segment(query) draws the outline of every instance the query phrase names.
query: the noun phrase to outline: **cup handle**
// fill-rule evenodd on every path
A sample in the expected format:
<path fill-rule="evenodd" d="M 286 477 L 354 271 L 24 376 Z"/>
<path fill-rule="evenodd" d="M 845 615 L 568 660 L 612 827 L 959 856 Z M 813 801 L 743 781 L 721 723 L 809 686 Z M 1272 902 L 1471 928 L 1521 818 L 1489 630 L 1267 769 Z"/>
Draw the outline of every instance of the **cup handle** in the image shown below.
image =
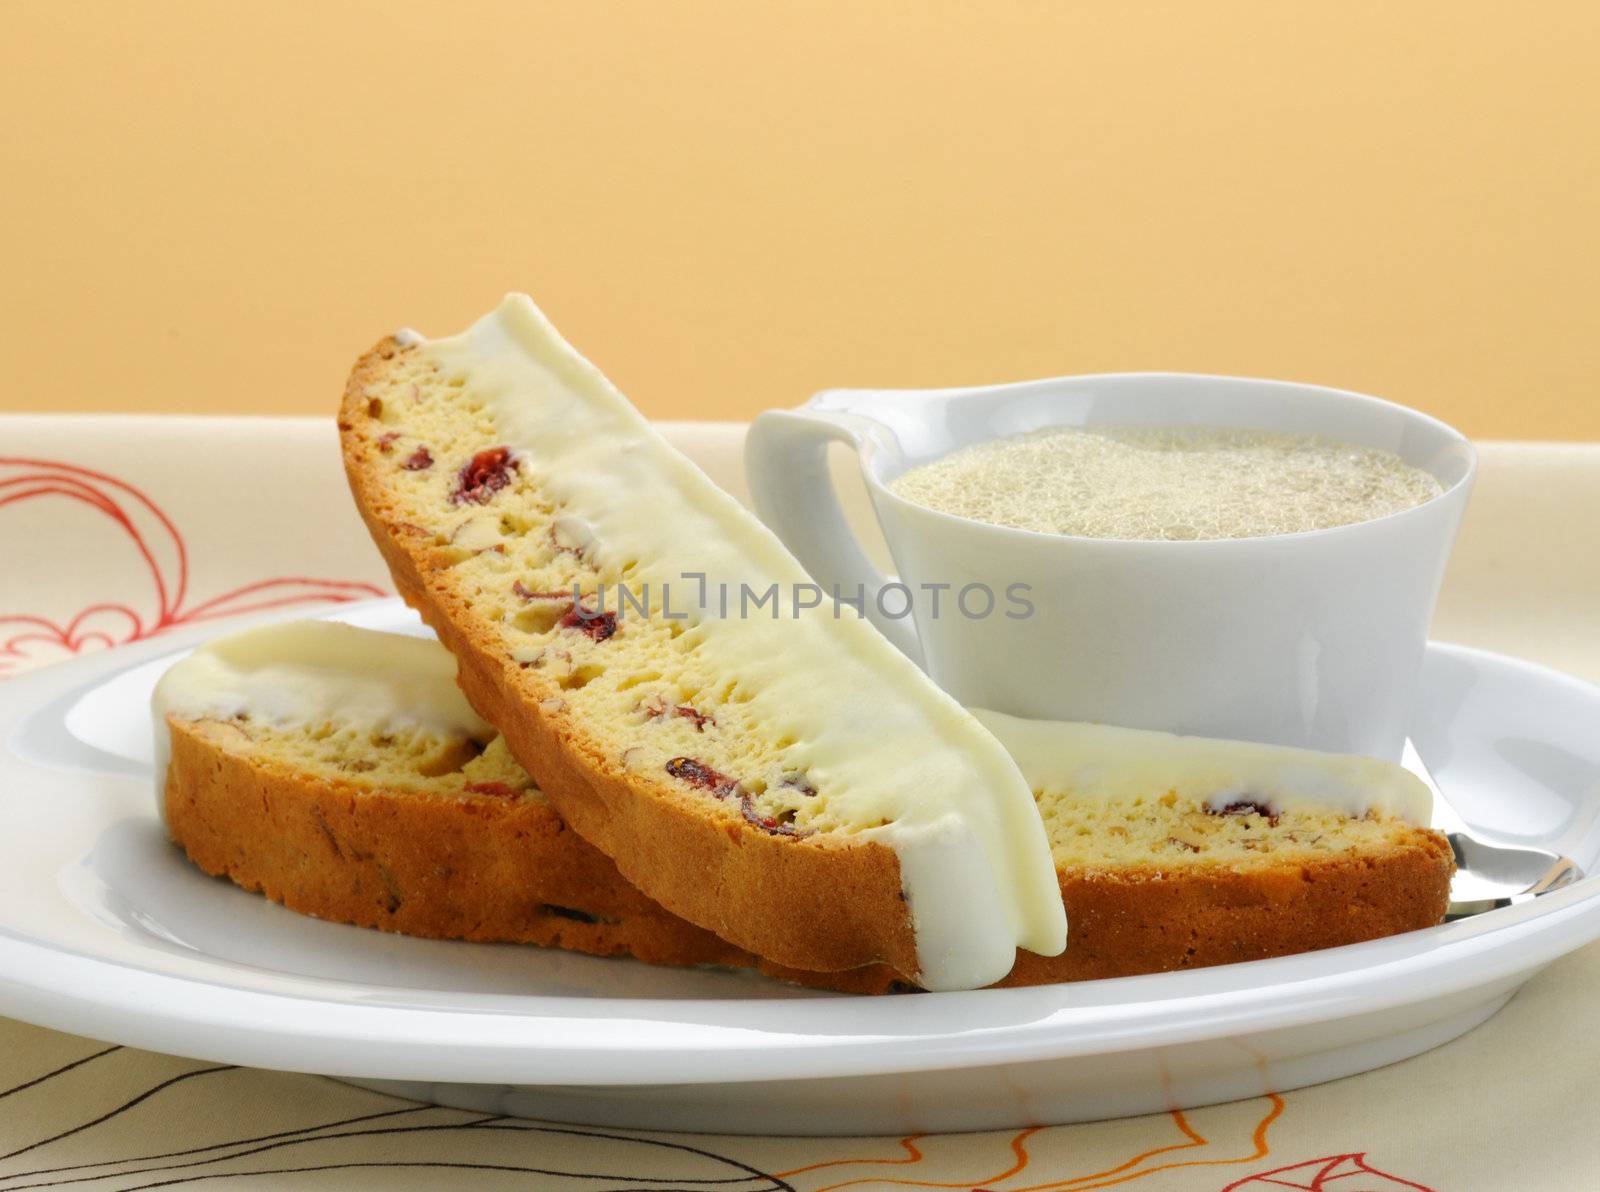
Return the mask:
<path fill-rule="evenodd" d="M 757 415 L 746 436 L 745 451 L 746 478 L 758 516 L 773 530 L 818 585 L 830 591 L 835 585 L 847 596 L 859 586 L 864 595 L 863 612 L 870 623 L 919 666 L 923 665 L 922 649 L 910 619 L 890 619 L 880 612 L 877 595 L 889 580 L 867 557 L 845 519 L 828 467 L 827 446 L 832 441 L 846 442 L 859 452 L 863 442 L 849 415 L 838 416 L 814 411 L 769 410 Z"/>

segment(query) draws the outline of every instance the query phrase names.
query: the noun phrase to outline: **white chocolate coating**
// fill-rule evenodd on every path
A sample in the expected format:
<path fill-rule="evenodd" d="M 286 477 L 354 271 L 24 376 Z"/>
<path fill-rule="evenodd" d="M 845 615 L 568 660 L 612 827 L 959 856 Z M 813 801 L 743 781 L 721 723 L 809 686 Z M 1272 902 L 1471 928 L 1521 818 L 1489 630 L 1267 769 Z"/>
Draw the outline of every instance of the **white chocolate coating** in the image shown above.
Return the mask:
<path fill-rule="evenodd" d="M 1416 776 L 1394 764 L 1365 757 L 1076 722 L 1033 721 L 974 708 L 974 715 L 1007 747 L 1036 793 L 1050 794 L 1070 791 L 1074 798 L 1117 802 L 1170 790 L 1219 810 L 1236 801 L 1253 801 L 1278 812 L 1298 810 L 1336 811 L 1355 818 L 1372 812 L 1425 826 L 1430 822 L 1432 794 Z"/>
<path fill-rule="evenodd" d="M 268 625 L 213 640 L 172 666 L 160 679 L 152 695 L 158 809 L 164 809 L 164 789 L 170 753 L 169 713 L 185 720 L 234 717 L 243 714 L 277 727 L 329 724 L 379 730 L 422 727 L 441 734 L 489 741 L 496 731 L 475 712 L 455 684 L 456 662 L 436 641 L 378 632 L 329 621 L 303 621 Z"/>

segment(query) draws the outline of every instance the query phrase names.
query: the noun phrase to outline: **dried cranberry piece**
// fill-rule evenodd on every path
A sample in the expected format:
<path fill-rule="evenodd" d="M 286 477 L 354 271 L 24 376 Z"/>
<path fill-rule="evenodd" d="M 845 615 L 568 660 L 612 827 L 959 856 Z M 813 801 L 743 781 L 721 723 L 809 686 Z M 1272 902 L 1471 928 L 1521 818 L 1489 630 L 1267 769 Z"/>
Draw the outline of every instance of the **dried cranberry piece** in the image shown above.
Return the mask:
<path fill-rule="evenodd" d="M 508 785 L 498 782 L 465 783 L 463 790 L 469 793 L 508 798 L 515 798 L 520 793 Z"/>
<path fill-rule="evenodd" d="M 719 798 L 724 798 L 738 787 L 737 781 L 715 770 L 704 763 L 690 757 L 675 757 L 667 762 L 665 768 L 670 775 L 700 789 L 711 791 Z"/>
<path fill-rule="evenodd" d="M 427 446 L 419 446 L 402 464 L 403 469 L 415 471 L 428 469 L 433 465 L 434 460 Z"/>
<path fill-rule="evenodd" d="M 587 614 L 581 611 L 574 604 L 558 622 L 562 628 L 576 629 L 596 641 L 603 641 L 613 636 L 617 631 L 617 614 L 613 611 L 605 611 L 593 614 Z"/>
<path fill-rule="evenodd" d="M 736 781 L 694 758 L 676 756 L 665 765 L 669 774 L 697 788 L 709 791 L 721 800 L 737 794 L 741 816 L 752 826 L 774 835 L 797 837 L 804 835 L 790 823 L 775 817 L 762 815 L 755 809 L 753 797 Z"/>
<path fill-rule="evenodd" d="M 381 434 L 376 441 L 378 448 L 381 453 L 388 454 L 392 452 L 394 442 L 400 438 L 400 432 L 394 431 L 391 431 Z"/>
<path fill-rule="evenodd" d="M 479 504 L 487 504 L 496 492 L 511 483 L 511 474 L 519 468 L 509 449 L 502 446 L 478 452 L 458 473 L 457 486 L 451 498 L 453 503 L 469 501 Z"/>
<path fill-rule="evenodd" d="M 1242 799 L 1231 801 L 1219 809 L 1207 805 L 1206 810 L 1209 814 L 1238 816 L 1255 815 L 1265 817 L 1271 826 L 1276 826 L 1279 816 L 1270 806 L 1254 800 Z"/>
<path fill-rule="evenodd" d="M 673 716 L 688 719 L 693 723 L 697 731 L 704 732 L 706 725 L 709 724 L 715 727 L 716 722 L 710 714 L 703 713 L 689 705 L 680 704 L 673 708 Z"/>
<path fill-rule="evenodd" d="M 580 609 L 567 592 L 543 592 L 530 590 L 519 580 L 513 582 L 511 592 L 524 601 L 545 600 L 567 600 L 568 607 L 556 623 L 559 627 L 578 630 L 596 641 L 603 641 L 613 636 L 618 630 L 618 614 L 613 611 L 587 612 Z M 586 603 L 592 603 L 592 597 L 584 597 Z"/>

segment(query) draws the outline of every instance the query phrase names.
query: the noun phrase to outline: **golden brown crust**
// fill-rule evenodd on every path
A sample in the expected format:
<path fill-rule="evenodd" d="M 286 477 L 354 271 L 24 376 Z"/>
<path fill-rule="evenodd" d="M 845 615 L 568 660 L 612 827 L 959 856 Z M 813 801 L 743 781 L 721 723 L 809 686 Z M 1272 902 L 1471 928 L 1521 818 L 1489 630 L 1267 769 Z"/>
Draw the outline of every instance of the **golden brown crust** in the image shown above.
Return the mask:
<path fill-rule="evenodd" d="M 1444 917 L 1454 865 L 1449 846 L 1438 833 L 1414 828 L 1403 842 L 1379 855 L 1335 855 L 1317 864 L 1279 866 L 1252 872 L 1125 870 L 1058 873 L 1069 924 L 1068 948 L 1058 957 L 1043 957 L 1023 951 L 1002 985 L 1030 985 L 1116 977 L 1214 966 L 1340 946 L 1437 925 Z M 804 985 L 868 993 L 884 992 L 898 986 L 896 974 L 879 965 L 849 973 L 809 974 L 762 961 L 758 966 L 770 975 Z"/>
<path fill-rule="evenodd" d="M 317 918 L 424 937 L 546 945 L 602 956 L 629 955 L 656 964 L 748 966 L 752 958 L 712 934 L 673 916 L 624 881 L 609 859 L 568 830 L 552 808 L 536 799 L 486 796 L 454 799 L 331 782 L 267 760 L 226 722 L 171 720 L 172 748 L 164 799 L 168 832 L 202 870 Z"/>
<path fill-rule="evenodd" d="M 393 466 L 376 444 L 383 428 L 369 413 L 367 386 L 381 381 L 392 360 L 412 350 L 387 337 L 356 363 L 347 385 L 339 421 L 346 472 L 358 508 L 405 601 L 418 611 L 458 661 L 460 686 L 481 715 L 501 730 L 513 755 L 536 779 L 562 817 L 577 833 L 612 858 L 624 877 L 676 914 L 772 961 L 810 971 L 848 970 L 879 962 L 906 976 L 918 971 L 915 941 L 894 851 L 877 842 L 823 836 L 802 839 L 773 835 L 753 827 L 710 800 L 691 798 L 627 771 L 561 717 L 543 712 L 539 705 L 561 694 L 539 671 L 519 667 L 495 649 L 459 596 L 438 579 L 452 560 L 436 546 L 433 532 L 412 523 L 384 482 Z"/>

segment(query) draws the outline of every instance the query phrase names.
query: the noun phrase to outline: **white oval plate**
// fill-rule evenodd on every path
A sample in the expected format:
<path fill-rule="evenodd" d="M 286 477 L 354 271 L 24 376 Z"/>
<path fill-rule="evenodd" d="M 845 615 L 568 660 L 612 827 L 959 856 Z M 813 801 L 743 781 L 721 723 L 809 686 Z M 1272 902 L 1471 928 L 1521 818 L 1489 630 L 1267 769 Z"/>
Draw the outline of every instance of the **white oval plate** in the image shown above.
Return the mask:
<path fill-rule="evenodd" d="M 306 919 L 198 872 L 166 841 L 155 812 L 147 697 L 158 673 L 205 635 L 191 632 L 50 667 L 0 684 L 0 1012 L 45 1026 L 195 1058 L 340 1076 L 423 1099 L 542 1117 L 648 1128 L 818 1134 L 991 1128 L 1148 1112 L 1282 1090 L 1390 1063 L 1455 1037 L 1490 1016 L 1534 971 L 1600 934 L 1600 878 L 1590 878 L 1529 904 L 1398 937 L 1310 954 L 1189 972 L 1032 988 L 874 998 L 808 993 L 746 973 L 661 969 L 534 948 L 416 940 Z M 1470 827 L 1565 852 L 1591 873 L 1600 868 L 1600 689 L 1548 670 L 1480 651 L 1435 644 L 1429 648 L 1414 733 L 1420 751 Z M 423 632 L 411 613 L 392 600 L 341 609 L 337 618 L 381 629 Z"/>

